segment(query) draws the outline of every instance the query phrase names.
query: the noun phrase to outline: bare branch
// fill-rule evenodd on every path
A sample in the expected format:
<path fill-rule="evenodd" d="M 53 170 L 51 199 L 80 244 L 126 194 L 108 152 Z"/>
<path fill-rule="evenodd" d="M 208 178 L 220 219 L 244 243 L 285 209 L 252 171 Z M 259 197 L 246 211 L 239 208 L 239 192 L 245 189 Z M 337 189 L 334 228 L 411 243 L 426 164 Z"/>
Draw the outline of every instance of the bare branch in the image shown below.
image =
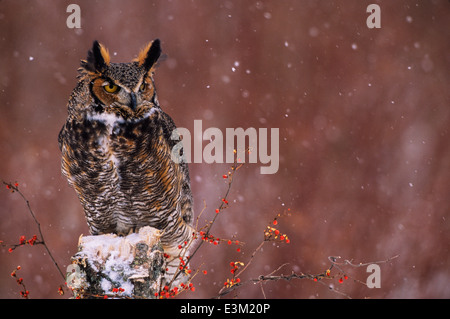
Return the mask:
<path fill-rule="evenodd" d="M 28 210 L 34 221 L 37 226 L 40 238 L 41 239 L 36 242 L 38 244 L 42 244 L 45 248 L 47 252 L 53 263 L 56 267 L 63 280 L 65 281 L 65 277 L 49 248 L 46 242 L 45 241 L 44 236 L 41 229 L 41 226 L 32 209 L 29 201 L 25 196 L 20 190 L 18 186 L 18 183 L 8 183 L 2 180 L 2 183 L 6 185 L 8 189 L 9 189 L 13 192 L 17 192 L 25 202 Z"/>

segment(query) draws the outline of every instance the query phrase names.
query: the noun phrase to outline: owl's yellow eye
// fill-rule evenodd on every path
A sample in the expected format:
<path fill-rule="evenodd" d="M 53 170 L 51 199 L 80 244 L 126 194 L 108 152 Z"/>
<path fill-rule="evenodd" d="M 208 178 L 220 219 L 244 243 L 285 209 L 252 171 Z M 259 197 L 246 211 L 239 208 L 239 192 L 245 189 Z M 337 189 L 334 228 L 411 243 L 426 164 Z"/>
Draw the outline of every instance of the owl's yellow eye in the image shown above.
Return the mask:
<path fill-rule="evenodd" d="M 119 91 L 119 87 L 117 85 L 109 83 L 106 83 L 108 84 L 103 85 L 104 90 L 109 93 L 115 93 Z"/>
<path fill-rule="evenodd" d="M 146 87 L 146 84 L 144 83 L 142 83 L 140 87 L 140 91 L 142 92 L 145 91 Z"/>

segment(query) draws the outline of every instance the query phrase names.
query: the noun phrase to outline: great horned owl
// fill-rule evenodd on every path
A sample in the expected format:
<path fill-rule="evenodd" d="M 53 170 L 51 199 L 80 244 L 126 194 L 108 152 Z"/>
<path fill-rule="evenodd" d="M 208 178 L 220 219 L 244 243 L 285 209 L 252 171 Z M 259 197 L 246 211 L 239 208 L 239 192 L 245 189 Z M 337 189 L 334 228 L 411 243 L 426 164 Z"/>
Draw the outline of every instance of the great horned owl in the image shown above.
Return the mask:
<path fill-rule="evenodd" d="M 160 41 L 156 39 L 148 44 L 139 54 L 136 59 L 129 63 L 111 63 L 108 51 L 103 45 L 95 41 L 86 59 L 81 61 L 79 80 L 69 99 L 68 106 L 68 117 L 59 134 L 59 146 L 62 152 L 62 171 L 77 193 L 85 212 L 86 219 L 92 235 L 111 233 L 126 235 L 144 226 L 151 226 L 163 231 L 161 241 L 165 249 L 170 250 L 192 238 L 193 202 L 187 164 L 183 162 L 177 163 L 171 159 L 171 149 L 178 142 L 170 138 L 176 127 L 172 119 L 160 108 L 156 93 L 153 76 L 156 63 L 161 54 Z"/>

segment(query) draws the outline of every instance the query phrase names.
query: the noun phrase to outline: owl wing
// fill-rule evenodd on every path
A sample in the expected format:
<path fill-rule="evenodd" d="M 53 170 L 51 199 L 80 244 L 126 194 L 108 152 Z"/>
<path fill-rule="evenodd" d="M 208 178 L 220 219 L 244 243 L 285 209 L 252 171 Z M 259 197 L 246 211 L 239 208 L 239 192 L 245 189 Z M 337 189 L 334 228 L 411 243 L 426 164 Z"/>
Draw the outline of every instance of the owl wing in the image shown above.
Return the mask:
<path fill-rule="evenodd" d="M 63 148 L 64 139 L 66 132 L 66 124 L 64 124 L 60 131 L 58 135 L 58 145 L 61 152 Z"/>
<path fill-rule="evenodd" d="M 192 203 L 193 201 L 190 186 L 190 179 L 188 165 L 185 161 L 182 161 L 178 164 L 181 170 L 184 177 L 182 185 L 182 198 L 185 200 L 181 202 L 182 207 L 182 211 L 188 210 L 191 211 L 193 210 Z M 177 128 L 173 120 L 169 115 L 162 111 L 160 111 L 160 116 L 163 135 L 168 144 L 171 150 L 175 145 L 179 143 L 179 140 L 173 138 L 173 133 Z M 185 220 L 189 225 L 192 220 L 192 216 L 188 219 L 186 215 Z M 188 207 L 183 208 L 183 205 L 187 205 L 186 201 L 190 202 Z"/>

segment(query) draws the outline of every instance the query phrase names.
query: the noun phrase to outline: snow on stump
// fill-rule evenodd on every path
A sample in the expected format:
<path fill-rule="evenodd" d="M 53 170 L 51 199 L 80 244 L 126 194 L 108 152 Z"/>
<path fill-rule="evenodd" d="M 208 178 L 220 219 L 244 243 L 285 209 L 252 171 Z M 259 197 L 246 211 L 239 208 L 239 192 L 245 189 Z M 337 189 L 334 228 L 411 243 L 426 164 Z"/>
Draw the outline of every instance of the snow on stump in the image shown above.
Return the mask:
<path fill-rule="evenodd" d="M 71 259 L 72 264 L 67 269 L 67 285 L 73 290 L 75 298 L 102 298 L 106 296 L 111 297 L 140 298 L 155 298 L 155 293 L 159 292 L 164 276 L 167 262 L 164 257 L 164 253 L 160 241 L 160 231 L 148 226 L 140 229 L 138 233 L 133 233 L 124 237 L 111 234 L 92 236 L 81 236 L 79 240 L 78 251 Z"/>

